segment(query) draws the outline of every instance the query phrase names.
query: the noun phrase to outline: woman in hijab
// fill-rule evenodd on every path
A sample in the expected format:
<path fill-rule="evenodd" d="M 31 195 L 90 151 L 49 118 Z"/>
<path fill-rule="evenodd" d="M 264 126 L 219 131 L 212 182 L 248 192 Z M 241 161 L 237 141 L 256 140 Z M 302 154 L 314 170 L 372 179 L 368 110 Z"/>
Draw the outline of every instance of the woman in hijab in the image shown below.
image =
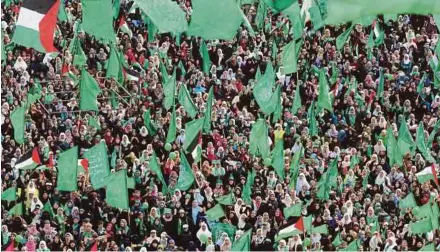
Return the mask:
<path fill-rule="evenodd" d="M 297 180 L 296 187 L 296 192 L 299 193 L 303 188 L 304 185 L 307 189 L 308 190 L 310 189 L 310 185 L 305 177 L 304 173 L 300 173 Z"/>
<path fill-rule="evenodd" d="M 290 251 L 303 251 L 302 241 L 300 236 L 297 234 L 290 238 L 289 237 L 288 243 L 288 247 Z"/>
<path fill-rule="evenodd" d="M 26 250 L 29 251 L 36 251 L 37 244 L 35 240 L 35 237 L 32 235 L 30 235 L 29 234 L 28 239 L 26 243 Z"/>
<path fill-rule="evenodd" d="M 211 237 L 212 237 L 212 233 L 208 230 L 207 225 L 207 224 L 203 222 L 200 224 L 200 228 L 196 234 L 196 235 L 200 242 L 202 246 L 208 243 L 208 238 Z"/>
<path fill-rule="evenodd" d="M 37 207 L 38 206 L 41 210 L 43 206 L 43 205 L 41 201 L 40 201 L 38 197 L 34 196 L 31 203 L 31 212 L 35 212 L 34 211 Z"/>
<path fill-rule="evenodd" d="M 18 58 L 17 56 L 17 60 L 14 65 L 14 70 L 16 70 L 18 72 L 24 72 L 27 68 L 27 64 L 20 55 Z"/>
<path fill-rule="evenodd" d="M 40 252 L 47 252 L 51 250 L 47 247 L 47 246 L 45 241 L 40 241 L 39 246 L 39 248 L 35 251 Z"/>

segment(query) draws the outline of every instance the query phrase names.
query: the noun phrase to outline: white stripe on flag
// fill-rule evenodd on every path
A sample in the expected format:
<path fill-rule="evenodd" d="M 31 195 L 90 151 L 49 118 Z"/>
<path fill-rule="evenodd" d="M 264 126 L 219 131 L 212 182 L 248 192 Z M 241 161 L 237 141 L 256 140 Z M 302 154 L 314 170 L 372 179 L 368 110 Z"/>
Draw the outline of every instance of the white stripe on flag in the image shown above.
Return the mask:
<path fill-rule="evenodd" d="M 20 169 L 22 169 L 26 167 L 34 164 L 34 162 L 31 156 L 30 158 L 22 162 L 15 165 L 15 168 Z"/>
<path fill-rule="evenodd" d="M 20 10 L 18 19 L 16 23 L 16 26 L 21 26 L 32 29 L 38 31 L 39 31 L 39 24 L 45 15 L 39 13 L 35 11 L 30 10 L 26 8 L 22 7 Z"/>

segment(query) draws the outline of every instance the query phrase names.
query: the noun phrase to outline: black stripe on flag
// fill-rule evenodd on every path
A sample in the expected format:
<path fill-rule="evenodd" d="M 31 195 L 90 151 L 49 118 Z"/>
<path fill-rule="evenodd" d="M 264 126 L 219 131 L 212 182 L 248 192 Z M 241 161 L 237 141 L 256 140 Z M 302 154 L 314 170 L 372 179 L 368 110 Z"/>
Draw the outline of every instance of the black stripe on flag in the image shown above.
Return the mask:
<path fill-rule="evenodd" d="M 139 78 L 140 77 L 140 73 L 132 69 L 128 69 L 126 68 L 125 70 L 127 75 L 128 75 Z"/>
<path fill-rule="evenodd" d="M 24 162 L 30 159 L 32 159 L 33 162 L 37 164 L 40 164 L 41 162 L 40 156 L 37 148 L 34 148 L 33 150 L 26 153 L 21 157 L 17 160 L 16 165 Z"/>
<path fill-rule="evenodd" d="M 22 8 L 25 8 L 45 15 L 56 2 L 58 0 L 24 0 L 23 3 Z M 60 0 L 62 1 L 64 0 Z"/>

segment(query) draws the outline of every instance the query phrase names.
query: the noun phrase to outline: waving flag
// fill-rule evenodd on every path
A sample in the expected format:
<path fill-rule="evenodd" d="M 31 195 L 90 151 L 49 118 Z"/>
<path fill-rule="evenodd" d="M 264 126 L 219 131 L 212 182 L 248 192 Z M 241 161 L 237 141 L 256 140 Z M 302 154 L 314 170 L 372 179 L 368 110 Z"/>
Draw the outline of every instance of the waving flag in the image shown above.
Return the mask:
<path fill-rule="evenodd" d="M 13 38 L 13 42 L 23 46 L 33 48 L 38 51 L 43 53 L 56 52 L 57 50 L 53 44 L 53 39 L 57 20 L 59 5 L 60 7 L 60 1 L 56 0 L 41 0 L 37 1 L 33 0 L 24 0 L 20 10 Z"/>

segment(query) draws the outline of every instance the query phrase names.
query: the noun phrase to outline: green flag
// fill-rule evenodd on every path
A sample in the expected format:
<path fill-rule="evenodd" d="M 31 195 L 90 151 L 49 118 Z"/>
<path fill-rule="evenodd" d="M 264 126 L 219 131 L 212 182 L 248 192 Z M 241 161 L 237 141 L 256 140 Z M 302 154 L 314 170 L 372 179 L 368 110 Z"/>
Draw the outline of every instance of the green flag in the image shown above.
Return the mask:
<path fill-rule="evenodd" d="M 42 210 L 48 212 L 51 217 L 53 217 L 55 215 L 51 204 L 49 199 L 48 201 L 47 199 L 47 201 L 44 205 Z"/>
<path fill-rule="evenodd" d="M 308 129 L 309 127 L 309 133 L 311 136 L 315 136 L 318 135 L 318 125 L 315 117 L 314 106 L 314 101 L 312 101 L 312 103 L 309 108 L 310 115 L 308 119 L 309 119 L 309 124 Z"/>
<path fill-rule="evenodd" d="M 186 86 L 187 85 L 182 85 L 179 90 L 178 99 L 179 103 L 183 106 L 186 112 L 191 118 L 195 118 L 196 114 L 197 116 L 198 111 L 197 107 L 196 107 L 191 98 L 188 90 Z"/>
<path fill-rule="evenodd" d="M 416 138 L 416 145 L 418 149 L 422 154 L 425 159 L 430 162 L 435 162 L 434 158 L 431 155 L 428 149 L 427 148 L 425 141 L 424 131 L 423 122 L 421 121 L 417 129 Z"/>
<path fill-rule="evenodd" d="M 286 219 L 292 216 L 301 216 L 302 208 L 302 203 L 297 203 L 289 207 L 284 208 L 283 211 L 284 216 Z"/>
<path fill-rule="evenodd" d="M 116 167 L 117 163 L 117 152 L 115 147 L 112 152 L 110 164 L 110 167 L 114 169 Z"/>
<path fill-rule="evenodd" d="M 426 217 L 431 216 L 432 211 L 431 210 L 431 203 L 427 203 L 421 206 L 418 206 L 413 208 L 413 214 L 416 218 L 418 220 L 422 219 Z"/>
<path fill-rule="evenodd" d="M 411 193 L 409 194 L 399 202 L 399 208 L 402 209 L 408 208 L 412 208 L 417 206 L 417 204 L 414 197 L 413 193 Z"/>
<path fill-rule="evenodd" d="M 358 251 L 359 246 L 358 244 L 358 240 L 356 239 L 354 240 L 349 244 L 348 245 L 346 248 L 339 250 L 342 251 Z"/>
<path fill-rule="evenodd" d="M 295 90 L 295 94 L 291 110 L 291 113 L 294 115 L 296 115 L 298 111 L 301 107 L 302 106 L 301 99 L 300 90 L 300 86 L 298 83 Z"/>
<path fill-rule="evenodd" d="M 299 163 L 303 153 L 303 149 L 302 145 L 301 145 L 299 150 L 295 152 L 295 153 L 291 161 L 290 168 L 290 178 L 289 189 L 296 189 L 296 184 L 299 173 Z"/>
<path fill-rule="evenodd" d="M 352 23 L 350 27 L 349 27 L 341 34 L 336 38 L 336 46 L 338 51 L 340 51 L 342 49 L 349 38 L 354 27 L 355 27 L 355 23 Z"/>
<path fill-rule="evenodd" d="M 438 132 L 440 128 L 440 120 L 437 120 L 436 124 L 434 126 L 432 131 L 429 136 L 426 144 L 427 146 L 427 148 L 432 148 L 432 145 L 435 138 L 435 136 Z"/>
<path fill-rule="evenodd" d="M 211 221 L 213 221 L 217 220 L 225 215 L 223 209 L 220 204 L 217 204 L 217 205 L 210 209 L 206 211 L 206 218 Z"/>
<path fill-rule="evenodd" d="M 159 30 L 159 33 L 169 33 L 167 32 L 178 33 L 183 32 L 187 30 L 188 26 L 185 13 L 182 9 L 177 2 L 169 0 L 150 0 L 146 1 L 135 1 L 139 8 L 152 20 Z"/>
<path fill-rule="evenodd" d="M 94 189 L 98 189 L 103 188 L 106 184 L 106 179 L 108 175 L 109 177 L 110 171 L 108 159 L 106 143 L 102 141 L 101 142 L 88 150 L 82 156 L 88 160 L 88 168 L 90 175 L 90 180 Z"/>
<path fill-rule="evenodd" d="M 419 82 L 418 86 L 417 87 L 417 93 L 420 94 L 422 92 L 425 85 L 425 83 L 427 78 L 427 74 L 425 71 L 422 77 Z"/>
<path fill-rule="evenodd" d="M 191 36 L 199 36 L 207 40 L 221 39 L 230 40 L 236 35 L 238 29 L 242 22 L 242 17 L 240 9 L 235 0 L 224 0 L 220 1 L 214 0 L 192 0 L 192 5 L 193 13 L 192 11 L 191 21 L 188 28 L 187 34 Z"/>
<path fill-rule="evenodd" d="M 219 204 L 226 205 L 231 205 L 235 204 L 235 200 L 232 192 L 230 193 L 216 198 L 216 200 Z"/>
<path fill-rule="evenodd" d="M 221 223 L 219 222 L 212 225 L 210 225 L 212 234 L 212 238 L 214 242 L 216 242 L 222 239 L 223 232 L 224 233 L 225 233 L 230 237 L 231 241 L 232 242 L 236 232 L 236 227 L 228 223 Z"/>
<path fill-rule="evenodd" d="M 182 76 L 186 76 L 186 71 L 184 66 L 182 62 L 183 61 L 179 61 L 179 65 L 178 66 L 181 70 L 181 74 Z"/>
<path fill-rule="evenodd" d="M 8 202 L 15 201 L 16 199 L 16 187 L 11 187 L 1 193 L 1 200 L 8 201 Z"/>
<path fill-rule="evenodd" d="M 272 152 L 272 167 L 274 168 L 281 180 L 284 180 L 285 175 L 284 174 L 284 147 L 283 140 L 280 140 L 275 143 L 275 146 Z"/>
<path fill-rule="evenodd" d="M 82 67 L 87 64 L 87 57 L 84 52 L 81 46 L 81 42 L 77 34 L 75 34 L 69 46 L 69 50 L 73 56 L 73 65 Z"/>
<path fill-rule="evenodd" d="M 168 78 L 168 80 L 163 86 L 164 96 L 165 96 L 163 100 L 163 105 L 166 110 L 169 110 L 173 104 L 175 103 L 175 99 L 176 79 L 176 70 L 174 70 L 172 77 Z"/>
<path fill-rule="evenodd" d="M 193 184 L 195 180 L 193 172 L 190 165 L 187 160 L 185 155 L 183 151 L 181 151 L 180 154 L 181 161 L 180 164 L 180 170 L 177 183 L 176 188 L 182 191 L 187 191 Z"/>
<path fill-rule="evenodd" d="M 333 106 L 329 93 L 329 88 L 326 75 L 325 74 L 323 68 L 320 72 L 319 79 L 319 88 L 318 101 L 317 105 L 322 108 L 326 109 L 330 112 L 333 112 Z"/>
<path fill-rule="evenodd" d="M 400 150 L 398 149 L 397 142 L 395 138 L 392 130 L 390 126 L 388 126 L 387 130 L 386 145 L 387 151 L 387 155 L 391 166 L 392 165 L 397 164 L 400 166 L 403 164 L 402 160 L 402 156 Z"/>
<path fill-rule="evenodd" d="M 324 224 L 316 227 L 312 227 L 311 233 L 313 234 L 314 233 L 326 234 L 326 236 L 329 232 L 327 225 L 328 224 Z"/>
<path fill-rule="evenodd" d="M 176 137 L 176 130 L 177 132 L 176 125 L 176 114 L 175 107 L 174 107 L 172 112 L 170 122 L 169 127 L 167 132 L 166 143 L 172 143 L 175 141 Z"/>
<path fill-rule="evenodd" d="M 384 88 L 384 79 L 383 70 L 380 70 L 380 74 L 379 81 L 377 89 L 377 98 L 383 98 Z"/>
<path fill-rule="evenodd" d="M 295 41 L 294 39 L 282 48 L 282 74 L 285 74 L 296 73 L 297 69 L 297 59 Z"/>
<path fill-rule="evenodd" d="M 202 67 L 203 71 L 205 74 L 209 74 L 211 66 L 211 61 L 209 55 L 209 54 L 205 41 L 202 41 L 200 48 L 200 54 L 202 57 Z"/>
<path fill-rule="evenodd" d="M 243 189 L 242 195 L 243 199 L 247 204 L 251 204 L 252 202 L 251 195 L 252 197 L 252 191 L 251 191 L 254 181 L 254 179 L 256 175 L 254 171 L 252 170 L 250 171 L 248 171 L 247 176 L 246 183 Z"/>
<path fill-rule="evenodd" d="M 107 66 L 105 78 L 114 78 L 119 84 L 123 84 L 124 81 L 123 72 L 121 61 L 121 57 L 118 50 L 116 46 L 112 44 L 110 44 L 110 54 L 109 58 L 107 62 Z"/>
<path fill-rule="evenodd" d="M 127 183 L 127 169 L 123 169 L 109 175 L 106 180 L 106 202 L 111 206 L 116 208 L 125 209 L 129 209 L 129 203 Z"/>
<path fill-rule="evenodd" d="M 319 7 L 317 6 L 315 2 L 313 2 L 313 5 L 309 9 L 310 18 L 313 24 L 314 30 L 316 31 L 320 29 L 320 28 L 324 26 L 324 24 Z"/>
<path fill-rule="evenodd" d="M 311 234 L 312 228 L 313 215 L 310 215 L 306 217 L 302 217 L 304 226 L 305 233 L 306 232 L 308 233 Z"/>
<path fill-rule="evenodd" d="M 14 130 L 14 137 L 15 141 L 19 144 L 23 144 L 25 141 L 25 115 L 26 109 L 24 105 L 15 109 L 10 115 L 11 122 Z"/>
<path fill-rule="evenodd" d="M 293 34 L 295 40 L 301 38 L 303 33 L 303 29 L 304 25 L 301 19 L 299 3 L 295 2 L 282 12 L 287 15 L 292 25 Z"/>
<path fill-rule="evenodd" d="M 244 233 L 240 238 L 235 241 L 234 242 L 231 248 L 231 251 L 251 251 L 250 245 L 251 243 L 252 233 L 252 229 L 250 229 Z"/>
<path fill-rule="evenodd" d="M 403 120 L 400 125 L 398 138 L 397 143 L 399 149 L 402 155 L 406 155 L 408 153 L 413 153 L 415 149 L 416 145 L 409 131 L 407 123 Z"/>
<path fill-rule="evenodd" d="M 249 153 L 256 156 L 260 156 L 266 159 L 269 155 L 268 129 L 266 122 L 264 119 L 258 119 L 252 126 L 251 132 L 250 139 Z"/>
<path fill-rule="evenodd" d="M 153 154 L 149 162 L 149 168 L 150 168 L 152 172 L 154 172 L 162 184 L 162 192 L 167 192 L 168 190 L 167 185 L 164 179 L 161 168 L 157 160 L 157 157 L 155 151 L 153 151 Z"/>
<path fill-rule="evenodd" d="M 58 20 L 61 21 L 66 21 L 67 23 L 68 19 L 67 14 L 65 10 L 64 1 L 60 1 L 60 4 L 58 14 Z"/>
<path fill-rule="evenodd" d="M 147 129 L 149 134 L 153 136 L 157 134 L 157 129 L 155 125 L 153 123 L 151 119 L 151 115 L 150 108 L 149 109 L 145 111 L 143 116 L 144 118 L 144 124 Z"/>
<path fill-rule="evenodd" d="M 88 126 L 90 126 L 98 130 L 102 129 L 101 128 L 100 124 L 97 119 L 92 116 L 88 116 L 87 118 Z"/>
<path fill-rule="evenodd" d="M 82 6 L 82 29 L 87 33 L 94 36 L 99 39 L 108 42 L 116 42 L 116 36 L 114 32 L 113 25 L 113 8 L 112 2 L 109 0 L 102 1 L 88 0 L 81 0 Z"/>
<path fill-rule="evenodd" d="M 281 92 L 281 85 L 277 85 L 276 89 L 271 98 L 271 104 L 273 104 L 274 108 L 272 122 L 275 123 L 282 118 L 282 109 Z"/>
<path fill-rule="evenodd" d="M 57 185 L 57 189 L 61 191 L 77 191 L 77 182 L 78 150 L 78 146 L 75 146 L 61 153 L 58 159 L 57 165 L 58 175 Z"/>
<path fill-rule="evenodd" d="M 21 202 L 18 203 L 13 206 L 8 212 L 9 215 L 18 216 L 24 215 L 23 214 L 23 203 Z"/>
<path fill-rule="evenodd" d="M 203 116 L 202 118 L 196 119 L 186 123 L 185 126 L 185 140 L 183 144 L 183 147 L 186 152 L 190 152 L 190 153 L 195 149 L 198 142 L 199 135 L 203 128 L 204 120 Z"/>
<path fill-rule="evenodd" d="M 81 73 L 80 94 L 80 110 L 90 110 L 97 111 L 99 110 L 97 104 L 97 97 L 101 90 L 98 84 L 94 78 L 84 69 L 83 69 Z"/>
<path fill-rule="evenodd" d="M 341 245 L 343 243 L 340 233 L 338 232 L 337 236 L 335 238 L 332 243 L 333 246 L 337 247 Z"/>
<path fill-rule="evenodd" d="M 211 125 L 212 109 L 212 105 L 214 97 L 213 88 L 213 86 L 210 87 L 207 102 L 206 106 L 205 104 L 206 109 L 204 113 L 205 121 L 204 119 L 203 133 L 210 133 L 211 131 Z"/>
<path fill-rule="evenodd" d="M 431 219 L 431 217 L 428 217 L 421 220 L 414 222 L 410 222 L 409 225 L 410 232 L 414 234 L 421 234 L 429 232 L 433 230 Z M 438 216 L 434 216 L 437 218 L 438 218 Z"/>

